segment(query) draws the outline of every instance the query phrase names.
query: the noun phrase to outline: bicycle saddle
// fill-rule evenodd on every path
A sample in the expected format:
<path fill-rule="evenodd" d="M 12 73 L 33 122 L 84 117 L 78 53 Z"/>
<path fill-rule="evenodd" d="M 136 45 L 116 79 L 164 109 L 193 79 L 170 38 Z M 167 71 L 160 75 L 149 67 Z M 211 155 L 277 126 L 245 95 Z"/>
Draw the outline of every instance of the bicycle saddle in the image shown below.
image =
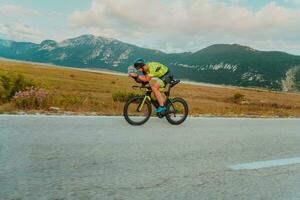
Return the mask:
<path fill-rule="evenodd" d="M 172 80 L 170 83 L 172 87 L 179 83 L 181 81 L 179 80 Z"/>

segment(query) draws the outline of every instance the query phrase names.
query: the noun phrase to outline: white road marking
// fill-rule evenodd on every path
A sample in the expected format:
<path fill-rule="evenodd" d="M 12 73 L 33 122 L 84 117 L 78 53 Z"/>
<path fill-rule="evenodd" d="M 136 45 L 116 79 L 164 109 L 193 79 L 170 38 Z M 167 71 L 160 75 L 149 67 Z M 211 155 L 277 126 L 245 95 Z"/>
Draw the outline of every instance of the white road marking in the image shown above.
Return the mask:
<path fill-rule="evenodd" d="M 246 163 L 235 165 L 230 166 L 231 169 L 234 170 L 251 170 L 256 169 L 273 167 L 280 166 L 296 164 L 300 164 L 300 157 L 294 157 L 296 158 L 291 158 L 275 160 L 259 161 L 258 162 Z"/>

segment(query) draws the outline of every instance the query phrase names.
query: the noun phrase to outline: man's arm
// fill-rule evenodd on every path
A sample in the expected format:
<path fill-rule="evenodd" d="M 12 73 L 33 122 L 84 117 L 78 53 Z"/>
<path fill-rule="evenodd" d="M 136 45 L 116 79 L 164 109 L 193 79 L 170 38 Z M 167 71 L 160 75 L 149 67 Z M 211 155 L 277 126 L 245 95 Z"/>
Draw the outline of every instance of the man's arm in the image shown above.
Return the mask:
<path fill-rule="evenodd" d="M 149 82 L 150 81 L 152 77 L 148 75 L 143 75 L 145 76 L 138 76 L 138 79 L 141 81 L 145 82 Z"/>
<path fill-rule="evenodd" d="M 149 82 L 150 81 L 152 77 L 148 75 L 143 75 L 139 76 L 135 73 L 129 73 L 129 76 L 134 78 L 134 79 L 138 80 L 138 83 L 140 81 L 145 82 Z"/>

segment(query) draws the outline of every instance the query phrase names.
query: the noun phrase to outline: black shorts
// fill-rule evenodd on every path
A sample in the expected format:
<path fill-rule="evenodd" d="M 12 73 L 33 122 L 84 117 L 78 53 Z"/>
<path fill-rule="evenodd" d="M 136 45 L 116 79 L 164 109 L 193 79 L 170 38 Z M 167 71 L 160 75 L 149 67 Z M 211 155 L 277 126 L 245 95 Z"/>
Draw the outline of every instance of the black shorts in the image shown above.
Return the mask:
<path fill-rule="evenodd" d="M 169 83 L 173 80 L 173 75 L 170 71 L 166 71 L 168 72 L 166 73 L 161 77 L 160 78 L 165 84 L 165 85 Z"/>

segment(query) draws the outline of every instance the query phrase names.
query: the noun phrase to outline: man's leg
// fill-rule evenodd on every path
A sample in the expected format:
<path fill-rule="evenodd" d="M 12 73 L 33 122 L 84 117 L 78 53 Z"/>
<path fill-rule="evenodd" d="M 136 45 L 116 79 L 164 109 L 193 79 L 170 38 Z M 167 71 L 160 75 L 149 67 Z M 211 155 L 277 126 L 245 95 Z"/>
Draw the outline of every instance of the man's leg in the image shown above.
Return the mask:
<path fill-rule="evenodd" d="M 164 98 L 161 93 L 159 89 L 160 89 L 161 86 L 160 85 L 156 80 L 151 80 L 150 83 L 151 88 L 158 102 L 161 107 L 164 106 L 165 99 Z"/>

